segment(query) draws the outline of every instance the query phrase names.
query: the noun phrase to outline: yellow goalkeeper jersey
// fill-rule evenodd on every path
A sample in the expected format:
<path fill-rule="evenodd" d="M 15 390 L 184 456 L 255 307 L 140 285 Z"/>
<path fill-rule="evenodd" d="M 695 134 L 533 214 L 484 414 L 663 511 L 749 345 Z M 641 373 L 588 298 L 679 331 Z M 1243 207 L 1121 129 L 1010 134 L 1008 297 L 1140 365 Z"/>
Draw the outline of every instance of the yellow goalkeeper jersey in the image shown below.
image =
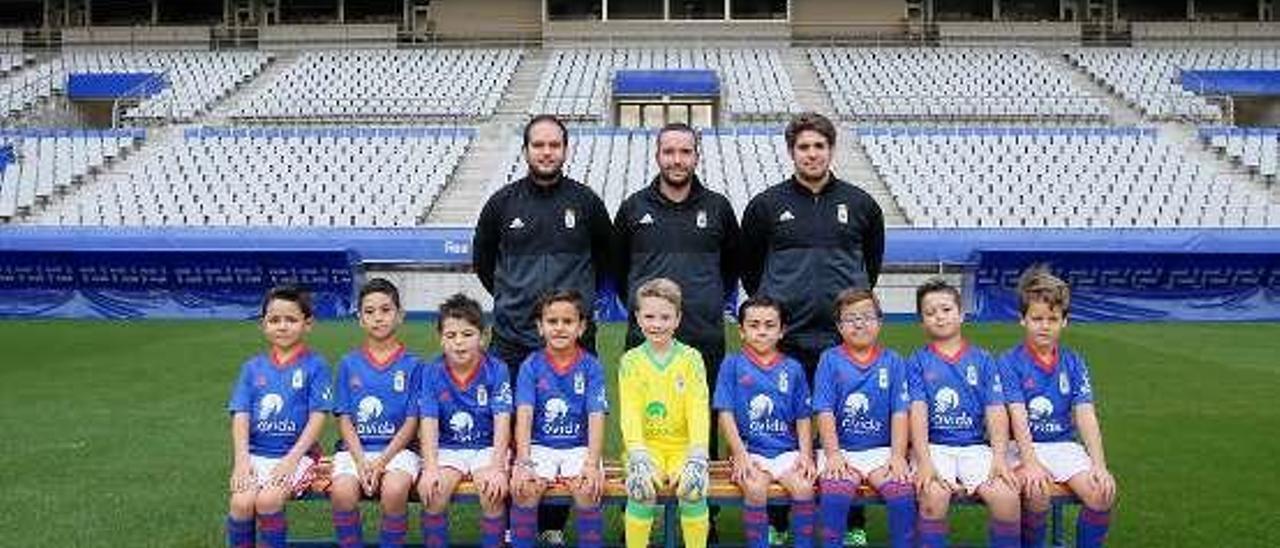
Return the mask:
<path fill-rule="evenodd" d="M 691 447 L 706 447 L 709 435 L 710 401 L 704 363 L 699 351 L 675 340 L 665 362 L 656 360 L 647 342 L 629 350 L 622 356 L 619 371 L 619 399 L 621 431 L 627 451 L 643 447 L 656 451 L 682 451 Z"/>

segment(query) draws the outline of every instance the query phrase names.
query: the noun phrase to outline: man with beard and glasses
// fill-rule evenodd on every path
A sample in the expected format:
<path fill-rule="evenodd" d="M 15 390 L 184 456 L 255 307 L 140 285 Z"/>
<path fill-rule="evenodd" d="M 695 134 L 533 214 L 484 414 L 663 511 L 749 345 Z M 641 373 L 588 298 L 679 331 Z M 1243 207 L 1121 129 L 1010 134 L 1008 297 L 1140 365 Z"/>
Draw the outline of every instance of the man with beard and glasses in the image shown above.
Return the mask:
<path fill-rule="evenodd" d="M 787 355 L 803 364 L 807 378 L 813 378 L 821 352 L 842 342 L 831 316 L 836 296 L 845 289 L 873 289 L 877 283 L 884 252 L 884 221 L 881 208 L 866 191 L 836 177 L 830 167 L 836 144 L 836 129 L 830 120 L 817 113 L 803 113 L 794 118 L 785 130 L 785 140 L 794 165 L 794 175 L 752 198 L 743 214 L 742 229 L 743 252 L 742 279 L 745 291 L 752 296 L 765 295 L 781 302 L 790 322 L 779 347 Z M 848 544 L 865 544 L 862 511 L 859 507 L 853 515 Z M 786 530 L 785 514 L 770 514 L 776 530 Z"/>
<path fill-rule="evenodd" d="M 646 341 L 635 320 L 634 289 L 653 278 L 667 278 L 677 283 L 683 293 L 682 316 L 676 335 L 678 340 L 698 350 L 704 361 L 708 379 L 715 379 L 725 354 L 724 315 L 726 300 L 736 294 L 739 274 L 737 262 L 740 228 L 730 202 L 721 194 L 706 188 L 695 172 L 699 161 L 700 145 L 698 132 L 684 123 L 671 123 L 658 130 L 656 158 L 659 171 L 650 184 L 625 199 L 614 217 L 614 254 L 619 291 L 630 312 L 626 348 L 633 348 Z M 717 458 L 717 428 L 712 420 L 709 443 L 711 459 Z M 714 527 L 711 542 L 715 542 Z"/>
<path fill-rule="evenodd" d="M 533 317 L 535 303 L 544 295 L 558 290 L 575 290 L 590 301 L 594 299 L 599 282 L 608 272 L 611 229 L 607 211 L 601 199 L 588 187 L 562 174 L 569 138 L 566 126 L 553 115 L 539 115 L 530 120 L 523 131 L 523 151 L 528 167 L 527 176 L 506 185 L 491 196 L 480 213 L 473 240 L 473 267 L 483 286 L 494 297 L 492 349 L 509 367 L 513 380 L 526 357 L 543 347 Z M 563 541 L 562 528 L 568 517 L 567 507 L 545 507 L 539 518 L 543 541 L 553 545 Z M 595 325 L 591 323 L 579 342 L 588 352 L 595 353 Z"/>

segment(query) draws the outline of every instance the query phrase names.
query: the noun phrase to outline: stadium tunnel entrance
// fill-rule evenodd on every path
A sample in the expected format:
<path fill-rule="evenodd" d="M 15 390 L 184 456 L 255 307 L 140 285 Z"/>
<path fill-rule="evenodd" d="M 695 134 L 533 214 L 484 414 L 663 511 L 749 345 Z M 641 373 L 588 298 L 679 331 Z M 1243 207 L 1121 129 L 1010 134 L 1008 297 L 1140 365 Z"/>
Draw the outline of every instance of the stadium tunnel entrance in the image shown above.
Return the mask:
<path fill-rule="evenodd" d="M 719 75 L 713 70 L 620 70 L 615 73 L 613 88 L 613 117 L 616 125 L 625 128 L 658 128 L 668 123 L 681 122 L 696 127 L 708 128 L 719 125 L 721 103 Z"/>

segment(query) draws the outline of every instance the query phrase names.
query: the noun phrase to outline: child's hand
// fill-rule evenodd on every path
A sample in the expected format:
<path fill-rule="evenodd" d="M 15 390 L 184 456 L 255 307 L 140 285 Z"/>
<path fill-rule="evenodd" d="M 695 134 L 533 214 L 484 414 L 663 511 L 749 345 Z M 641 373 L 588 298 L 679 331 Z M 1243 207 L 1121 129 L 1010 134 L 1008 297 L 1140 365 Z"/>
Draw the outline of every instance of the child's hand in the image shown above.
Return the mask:
<path fill-rule="evenodd" d="M 429 500 L 423 501 L 425 503 L 430 503 L 437 495 L 440 489 L 441 485 L 440 479 L 441 477 L 439 465 L 435 462 L 429 462 L 423 458 L 421 466 L 419 485 Z"/>
<path fill-rule="evenodd" d="M 1089 469 L 1087 479 L 1097 487 L 1102 498 L 1110 508 L 1114 502 L 1116 491 L 1116 484 L 1114 478 L 1106 467 L 1096 464 Z"/>
<path fill-rule="evenodd" d="M 890 481 L 906 484 L 910 482 L 911 478 L 911 472 L 906 458 L 902 456 L 892 455 L 889 460 L 887 466 Z"/>
<path fill-rule="evenodd" d="M 473 473 L 473 479 L 483 497 L 489 500 L 500 500 L 506 497 L 507 477 L 505 471 L 493 465 L 491 465 L 478 470 Z"/>
<path fill-rule="evenodd" d="M 1052 478 L 1044 467 L 1037 458 L 1032 457 L 1024 459 L 1021 465 L 1021 470 L 1022 478 L 1025 482 L 1026 486 L 1030 493 L 1043 496 L 1048 496 L 1051 492 L 1054 483 Z"/>
<path fill-rule="evenodd" d="M 532 461 L 527 459 L 523 461 L 517 462 L 512 472 L 512 489 L 516 495 L 523 497 L 533 496 L 534 491 L 534 487 L 539 480 L 536 474 L 536 470 Z"/>
<path fill-rule="evenodd" d="M 683 468 L 677 484 L 677 495 L 682 501 L 697 502 L 704 498 L 709 487 L 709 467 L 708 456 L 704 452 L 691 452 Z"/>
<path fill-rule="evenodd" d="M 997 455 L 992 457 L 992 463 L 989 475 L 990 479 L 1004 482 L 1007 486 L 1016 491 L 1019 489 L 1019 483 L 1016 476 L 1008 465 L 1007 461 L 1001 456 Z"/>
<path fill-rule="evenodd" d="M 935 470 L 930 460 L 926 459 L 919 463 L 916 473 L 915 480 L 915 485 L 918 495 L 923 495 L 928 487 L 935 483 L 943 483 L 937 475 Z"/>
<path fill-rule="evenodd" d="M 799 477 L 808 482 L 813 482 L 816 477 L 816 467 L 810 454 L 802 452 L 798 455 L 794 468 Z"/>
<path fill-rule="evenodd" d="M 745 455 L 735 456 L 731 458 L 732 470 L 731 477 L 731 481 L 740 485 L 744 484 L 753 477 L 754 471 L 754 463 L 752 463 L 749 456 Z"/>
<path fill-rule="evenodd" d="M 292 457 L 286 456 L 280 460 L 272 470 L 270 479 L 267 486 L 274 489 L 289 489 L 291 486 L 291 481 L 297 469 L 298 461 L 297 457 Z"/>
<path fill-rule="evenodd" d="M 651 501 L 656 499 L 656 486 L 659 480 L 656 467 L 647 451 L 640 449 L 628 452 L 625 484 L 630 499 L 638 501 Z"/>
<path fill-rule="evenodd" d="M 385 461 L 382 455 L 374 458 L 365 460 L 359 470 L 360 475 L 359 479 L 364 493 L 368 496 L 372 496 L 377 492 L 380 482 L 381 477 L 385 470 Z"/>
<path fill-rule="evenodd" d="M 821 475 L 822 479 L 852 481 L 855 479 L 857 474 L 853 468 L 849 466 L 843 454 L 838 451 L 826 453 L 825 468 Z"/>
<path fill-rule="evenodd" d="M 256 478 L 252 466 L 246 463 L 237 463 L 234 467 L 230 479 L 230 491 L 233 493 L 242 493 L 252 490 L 256 483 Z"/>
<path fill-rule="evenodd" d="M 578 478 L 579 488 L 583 491 L 598 505 L 603 485 L 603 471 L 597 462 L 589 460 L 584 463 L 583 468 Z"/>

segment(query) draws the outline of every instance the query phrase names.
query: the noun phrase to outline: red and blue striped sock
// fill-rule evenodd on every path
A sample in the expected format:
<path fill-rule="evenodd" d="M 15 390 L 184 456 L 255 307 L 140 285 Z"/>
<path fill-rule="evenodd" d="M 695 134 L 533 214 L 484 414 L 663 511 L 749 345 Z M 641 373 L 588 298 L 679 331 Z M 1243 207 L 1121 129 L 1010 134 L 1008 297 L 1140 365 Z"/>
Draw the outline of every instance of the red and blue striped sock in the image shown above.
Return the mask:
<path fill-rule="evenodd" d="M 407 532 L 407 516 L 404 514 L 384 514 L 381 521 L 380 536 L 380 546 L 384 548 L 389 548 L 400 547 L 404 545 Z"/>
<path fill-rule="evenodd" d="M 1110 511 L 1095 511 L 1086 507 L 1080 511 L 1077 521 L 1077 546 L 1087 548 L 1100 547 L 1105 545 L 1110 523 Z"/>
<path fill-rule="evenodd" d="M 284 510 L 282 510 L 277 512 L 269 514 L 259 514 L 258 519 L 258 530 L 260 533 L 260 541 L 259 546 L 267 548 L 285 548 L 287 539 L 287 522 Z"/>
<path fill-rule="evenodd" d="M 819 516 L 823 545 L 829 548 L 843 547 L 843 535 L 849 510 L 852 503 L 852 499 L 856 496 L 858 485 L 851 481 L 845 480 L 821 480 L 820 487 Z"/>
<path fill-rule="evenodd" d="M 421 513 L 421 529 L 423 542 L 424 546 L 431 547 L 441 547 L 448 546 L 449 529 L 447 512 L 436 514 L 423 510 Z"/>
<path fill-rule="evenodd" d="M 482 540 L 481 544 L 484 546 L 501 546 L 504 530 L 506 526 L 506 520 L 504 514 L 499 514 L 495 516 L 484 516 L 481 523 L 482 535 Z"/>
<path fill-rule="evenodd" d="M 228 515 L 226 522 L 226 526 L 227 544 L 229 548 L 253 548 L 256 540 L 255 523 L 252 518 L 240 520 Z"/>
<path fill-rule="evenodd" d="M 917 512 L 917 503 L 914 488 L 911 484 L 891 481 L 881 485 L 879 492 L 886 502 L 891 546 L 895 548 L 908 548 L 915 545 L 915 531 Z"/>
<path fill-rule="evenodd" d="M 993 548 L 1019 548 L 1021 539 L 1020 522 L 1016 520 L 1004 521 L 989 517 L 988 522 L 989 546 Z"/>
<path fill-rule="evenodd" d="M 920 518 L 918 525 L 918 531 L 920 543 L 920 548 L 946 548 L 949 529 L 949 523 L 947 517 L 935 520 L 934 519 Z"/>
<path fill-rule="evenodd" d="M 512 537 L 512 543 L 515 548 L 532 548 L 536 540 L 538 529 L 538 506 L 527 507 L 513 504 L 510 514 Z"/>
<path fill-rule="evenodd" d="M 596 505 L 589 507 L 576 507 L 576 525 L 578 546 L 582 547 L 595 548 L 603 545 L 603 519 L 600 506 Z"/>
<path fill-rule="evenodd" d="M 1022 522 L 1021 539 L 1023 548 L 1040 548 L 1044 546 L 1046 539 L 1046 525 L 1047 511 L 1035 511 L 1023 508 L 1021 522 Z"/>
<path fill-rule="evenodd" d="M 743 523 L 746 540 L 746 545 L 750 548 L 763 548 L 769 545 L 768 531 L 769 523 L 765 505 L 757 506 L 745 505 L 743 512 Z"/>
<path fill-rule="evenodd" d="M 350 548 L 363 546 L 363 540 L 362 521 L 358 507 L 356 510 L 348 511 L 340 511 L 334 510 L 332 513 L 332 520 L 338 544 L 340 548 Z"/>
<path fill-rule="evenodd" d="M 813 546 L 816 511 L 815 500 L 796 500 L 792 499 L 792 522 L 794 546 L 798 548 L 809 548 Z"/>

